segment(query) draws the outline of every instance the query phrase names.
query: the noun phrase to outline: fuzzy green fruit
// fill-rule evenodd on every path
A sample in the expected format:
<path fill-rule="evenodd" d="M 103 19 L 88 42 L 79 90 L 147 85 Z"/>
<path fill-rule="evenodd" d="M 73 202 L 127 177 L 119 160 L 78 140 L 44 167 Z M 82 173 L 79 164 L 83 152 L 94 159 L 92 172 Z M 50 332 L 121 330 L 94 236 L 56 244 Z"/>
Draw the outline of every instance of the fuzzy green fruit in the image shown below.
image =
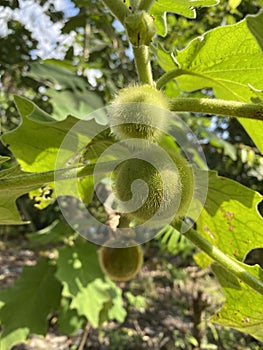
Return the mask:
<path fill-rule="evenodd" d="M 112 104 L 109 111 L 110 115 L 110 123 L 112 132 L 118 139 L 123 140 L 134 138 L 139 138 L 154 142 L 158 142 L 163 133 L 167 128 L 167 124 L 169 106 L 168 99 L 164 96 L 162 92 L 149 85 L 139 85 L 122 89 L 119 94 L 115 99 Z"/>
<path fill-rule="evenodd" d="M 135 219 L 139 224 L 149 220 L 156 214 L 156 217 L 152 220 L 159 223 L 175 216 L 180 217 L 186 213 L 192 198 L 193 192 L 193 179 L 192 170 L 186 161 L 179 153 L 171 155 L 171 157 L 177 168 L 172 167 L 164 162 L 159 162 L 158 170 L 148 162 L 142 159 L 132 158 L 124 161 L 116 167 L 113 173 L 114 187 L 113 187 L 116 197 L 122 202 L 122 209 L 129 213 L 126 215 L 131 219 Z M 143 183 L 139 184 L 133 194 L 132 183 L 138 179 L 143 180 L 148 186 L 148 195 L 145 200 L 145 188 Z"/>
<path fill-rule="evenodd" d="M 133 278 L 140 270 L 142 266 L 143 260 L 143 252 L 141 247 L 137 245 L 132 247 L 122 248 L 108 247 L 104 246 L 99 249 L 99 260 L 102 271 L 111 279 L 115 281 L 127 281 Z"/>

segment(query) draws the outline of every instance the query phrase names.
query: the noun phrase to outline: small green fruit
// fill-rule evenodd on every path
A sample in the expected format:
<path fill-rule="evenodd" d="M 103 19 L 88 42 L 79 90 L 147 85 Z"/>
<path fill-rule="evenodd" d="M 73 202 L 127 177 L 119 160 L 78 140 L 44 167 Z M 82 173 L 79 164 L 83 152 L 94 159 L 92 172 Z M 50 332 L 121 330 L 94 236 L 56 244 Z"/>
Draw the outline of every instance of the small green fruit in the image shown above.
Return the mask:
<path fill-rule="evenodd" d="M 124 248 L 120 248 L 110 247 L 104 246 L 99 249 L 99 260 L 102 271 L 111 279 L 115 281 L 127 281 L 135 277 L 140 270 L 142 266 L 143 260 L 143 252 L 141 246 L 135 246 Z"/>
<path fill-rule="evenodd" d="M 143 159 L 133 158 L 126 160 L 117 166 L 113 173 L 114 186 L 113 189 L 117 198 L 122 202 L 122 209 L 127 212 L 127 216 L 131 219 L 135 219 L 139 223 L 143 223 L 157 214 L 153 221 L 159 223 L 168 219 L 183 217 L 187 212 L 193 196 L 194 180 L 192 170 L 186 159 L 182 157 L 179 153 L 173 153 L 171 157 L 177 168 L 175 168 L 163 163 L 159 164 L 159 170 Z M 144 183 L 137 184 L 136 191 L 132 192 L 132 184 L 140 178 Z M 145 183 L 148 185 L 148 191 L 147 198 L 145 198 Z"/>
<path fill-rule="evenodd" d="M 186 180 L 181 179 L 182 175 L 189 178 L 190 174 L 185 168 L 185 164 L 183 159 L 181 156 L 176 159 L 177 172 L 175 167 L 160 161 L 158 163 L 158 169 L 144 159 L 132 158 L 124 161 L 116 167 L 113 173 L 114 186 L 113 189 L 117 198 L 122 202 L 122 208 L 130 219 L 134 219 L 139 223 L 143 223 L 151 219 L 156 215 L 152 222 L 160 223 L 164 220 L 171 218 L 177 213 L 181 213 L 188 204 L 188 199 L 182 198 L 183 196 L 186 197 L 184 192 Z M 144 182 L 137 183 L 136 191 L 132 192 L 132 184 L 139 179 Z M 148 184 L 148 193 L 146 192 L 145 184 Z M 151 155 L 148 156 L 149 160 Z"/>
<path fill-rule="evenodd" d="M 162 92 L 149 85 L 138 85 L 136 86 L 128 87 L 121 90 L 119 94 L 115 99 L 112 104 L 109 111 L 110 115 L 110 123 L 112 132 L 118 139 L 123 140 L 131 138 L 138 138 L 147 140 L 153 142 L 157 142 L 167 128 L 167 115 L 169 108 L 169 104 L 167 99 Z"/>

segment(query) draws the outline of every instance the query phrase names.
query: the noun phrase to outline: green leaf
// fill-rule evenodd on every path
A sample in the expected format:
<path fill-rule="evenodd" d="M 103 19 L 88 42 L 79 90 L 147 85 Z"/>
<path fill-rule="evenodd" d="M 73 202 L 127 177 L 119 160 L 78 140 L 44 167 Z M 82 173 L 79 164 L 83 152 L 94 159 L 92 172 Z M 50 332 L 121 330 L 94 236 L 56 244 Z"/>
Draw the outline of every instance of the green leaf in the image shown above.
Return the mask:
<path fill-rule="evenodd" d="M 75 246 L 70 246 L 60 249 L 59 253 L 57 274 L 56 275 L 63 285 L 63 289 L 62 293 L 64 297 L 71 299 L 70 308 L 72 309 L 76 309 L 79 315 L 87 318 L 93 327 L 98 327 L 100 323 L 100 312 L 104 309 L 104 305 L 110 302 L 114 305 L 118 305 L 118 310 L 122 315 L 123 311 L 123 307 L 121 302 L 117 303 L 120 296 L 119 288 L 115 286 L 112 282 L 105 280 L 104 276 L 99 265 L 96 246 L 82 239 L 76 241 Z"/>
<path fill-rule="evenodd" d="M 84 321 L 85 321 L 84 317 L 80 317 L 75 309 L 70 309 L 70 300 L 65 298 L 62 298 L 61 302 L 61 306 L 59 310 L 58 311 L 58 323 L 59 331 L 66 335 L 70 335 L 72 336 L 76 335 L 83 326 Z"/>
<path fill-rule="evenodd" d="M 164 0 L 160 1 L 155 1 L 155 2 L 150 12 L 154 16 L 157 27 L 157 32 L 159 35 L 166 36 L 167 34 L 166 12 L 175 13 L 184 16 L 188 18 L 196 18 L 196 12 L 195 8 L 208 7 L 213 6 L 218 4 L 220 2 L 217 0 L 176 0 L 178 1 L 170 0 Z"/>
<path fill-rule="evenodd" d="M 248 15 L 246 18 L 246 20 L 248 28 L 253 35 L 257 41 L 263 52 L 263 10 L 262 10 L 256 15 Z"/>
<path fill-rule="evenodd" d="M 0 315 L 1 323 L 3 327 L 3 331 L 1 335 L 0 348 L 7 349 L 13 344 L 26 339 L 29 333 L 46 334 L 48 323 L 47 318 L 50 313 L 58 308 L 60 299 L 61 287 L 60 283 L 54 278 L 55 268 L 47 258 L 42 258 L 37 263 L 37 265 L 24 267 L 22 274 L 18 280 L 10 287 L 0 292 L 0 299 L 3 304 L 0 310 Z M 15 337 L 13 332 L 15 332 Z"/>
<path fill-rule="evenodd" d="M 95 109 L 102 107 L 101 101 L 96 94 L 90 93 L 91 92 L 69 91 L 70 90 L 61 91 L 50 89 L 45 93 L 50 97 L 49 102 L 52 104 L 53 108 L 52 114 L 55 116 L 56 120 L 64 120 L 68 116 L 74 116 L 82 120 L 85 117 Z"/>
<path fill-rule="evenodd" d="M 202 36 L 195 39 L 182 51 L 177 51 L 175 59 L 174 54 L 170 55 L 159 47 L 157 53 L 159 63 L 164 70 L 169 70 L 179 67 L 188 71 L 190 75 L 183 75 L 177 78 L 181 88 L 187 91 L 192 91 L 204 88 L 213 88 L 215 96 L 223 99 L 249 102 L 253 100 L 263 101 L 263 94 L 262 90 L 263 82 L 263 55 L 257 43 L 247 27 L 245 19 L 237 24 L 219 27 L 207 32 Z M 259 149 L 263 150 L 263 140 L 261 136 L 263 131 L 263 126 L 262 122 L 254 120 L 239 120 Z M 174 62 L 173 68 L 171 63 Z"/>
<path fill-rule="evenodd" d="M 263 55 L 252 35 L 247 28 L 245 20 L 236 24 L 216 28 L 195 39 L 183 50 L 177 52 L 176 59 L 180 68 L 188 70 L 192 73 L 196 74 L 195 76 L 185 75 L 178 77 L 181 88 L 188 91 L 191 91 L 207 87 L 212 87 L 217 98 L 238 100 L 243 101 L 250 101 L 252 98 L 263 97 L 263 93 L 260 92 L 263 82 Z"/>
<path fill-rule="evenodd" d="M 260 152 L 263 153 L 263 140 L 262 136 L 263 132 L 263 122 L 259 120 L 253 120 L 239 119 L 239 121 L 245 129 L 253 141 Z"/>
<path fill-rule="evenodd" d="M 226 299 L 226 301 L 222 309 L 218 311 L 216 315 L 212 319 L 213 322 L 226 326 L 235 328 L 242 332 L 247 333 L 251 335 L 260 341 L 263 341 L 263 315 L 262 310 L 263 300 L 263 296 L 251 288 L 231 274 L 224 268 L 217 264 L 213 264 L 212 269 L 220 283 L 223 289 Z M 250 266 L 243 264 L 242 265 L 245 269 L 263 282 L 263 270 L 258 265 Z"/>
<path fill-rule="evenodd" d="M 0 164 L 1 164 L 9 160 L 11 158 L 7 156 L 0 156 Z"/>
<path fill-rule="evenodd" d="M 256 192 L 232 180 L 217 176 L 216 172 L 209 172 L 209 185 L 207 199 L 203 210 L 197 221 L 197 231 L 201 234 L 211 243 L 221 249 L 224 253 L 242 262 L 246 255 L 251 249 L 263 246 L 263 242 L 262 229 L 263 221 L 257 209 L 258 203 L 262 200 L 262 196 Z"/>
<path fill-rule="evenodd" d="M 22 221 L 18 212 L 16 204 L 16 199 L 23 195 L 31 190 L 36 189 L 36 185 L 28 185 L 24 187 L 19 186 L 19 182 L 21 175 L 26 174 L 21 171 L 20 166 L 15 166 L 5 170 L 0 171 L 0 179 L 1 183 L 0 192 L 0 225 L 12 225 L 25 224 L 29 222 Z M 16 184 L 15 186 L 3 186 L 6 180 L 10 179 L 14 180 Z"/>
<path fill-rule="evenodd" d="M 9 144 L 11 150 L 24 171 L 33 172 L 42 172 L 52 170 L 54 170 L 58 151 L 64 138 L 68 132 L 75 124 L 78 120 L 72 117 L 68 117 L 65 121 L 58 122 L 42 110 L 32 102 L 22 97 L 15 96 L 15 102 L 18 110 L 22 118 L 22 124 L 17 129 L 2 136 L 4 143 Z M 69 150 L 65 150 L 65 154 L 70 158 L 73 154 Z"/>
<path fill-rule="evenodd" d="M 70 237 L 74 232 L 70 225 L 64 220 L 60 219 L 61 220 L 56 220 L 52 222 L 52 224 L 40 230 L 33 233 L 27 234 L 27 238 L 29 239 L 31 245 L 34 246 L 38 246 L 50 244 L 55 244 L 63 242 L 66 238 Z"/>
<path fill-rule="evenodd" d="M 86 90 L 88 86 L 84 79 L 77 76 L 75 73 L 64 67 L 61 67 L 60 63 L 56 64 L 56 60 L 52 60 L 52 63 L 47 61 L 47 63 L 43 62 L 44 63 L 35 62 L 30 64 L 30 71 L 27 75 L 32 78 L 38 81 L 42 82 L 46 82 L 49 87 L 51 82 L 53 88 L 59 87 L 62 89 L 70 89 L 74 91 L 78 90 L 82 91 Z"/>

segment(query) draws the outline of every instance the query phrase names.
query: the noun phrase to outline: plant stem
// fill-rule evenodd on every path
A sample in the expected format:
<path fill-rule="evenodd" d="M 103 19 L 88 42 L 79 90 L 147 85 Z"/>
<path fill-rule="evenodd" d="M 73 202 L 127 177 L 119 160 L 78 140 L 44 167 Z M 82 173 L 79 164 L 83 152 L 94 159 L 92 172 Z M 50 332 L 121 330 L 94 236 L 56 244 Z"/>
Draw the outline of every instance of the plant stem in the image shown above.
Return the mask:
<path fill-rule="evenodd" d="M 130 14 L 128 7 L 126 6 L 122 0 L 103 0 L 104 3 L 109 9 L 116 18 L 123 24 L 126 17 L 127 16 Z"/>
<path fill-rule="evenodd" d="M 139 10 L 144 10 L 148 12 L 153 5 L 156 0 L 141 0 L 139 7 Z"/>
<path fill-rule="evenodd" d="M 165 84 L 177 77 L 184 74 L 189 74 L 191 73 L 187 71 L 182 69 L 177 68 L 175 69 L 174 69 L 165 73 L 158 79 L 156 83 L 156 87 L 157 89 L 161 89 Z"/>
<path fill-rule="evenodd" d="M 183 112 L 191 112 L 221 115 L 236 117 L 245 118 L 250 119 L 263 120 L 263 104 L 256 104 L 225 100 L 218 99 L 202 98 L 175 98 L 170 100 L 170 108 L 172 111 Z"/>
<path fill-rule="evenodd" d="M 203 237 L 194 230 L 190 229 L 183 235 L 190 240 L 190 241 L 204 252 L 215 261 L 225 268 L 230 272 L 236 277 L 258 292 L 263 295 L 263 282 L 258 279 L 247 271 L 236 261 L 232 258 L 223 253 L 221 250 L 214 246 Z"/>
<path fill-rule="evenodd" d="M 54 181 L 55 174 L 56 176 L 56 181 L 61 181 L 76 177 L 79 178 L 93 174 L 95 168 L 95 164 L 77 167 L 66 168 L 64 169 L 59 169 L 55 171 L 50 171 L 39 173 L 24 173 L 24 174 L 8 178 L 1 179 L 0 184 L 0 191 L 8 191 L 9 188 L 16 189 L 25 189 L 26 193 L 27 188 L 40 187 L 44 184 Z M 99 171 L 107 173 L 112 167 L 117 162 L 111 161 L 103 163 L 100 163 Z"/>
<path fill-rule="evenodd" d="M 148 84 L 153 85 L 153 80 L 151 67 L 149 51 L 149 47 L 144 45 L 143 46 L 135 47 L 133 45 L 133 50 L 135 63 L 137 72 L 139 79 L 142 84 Z"/>

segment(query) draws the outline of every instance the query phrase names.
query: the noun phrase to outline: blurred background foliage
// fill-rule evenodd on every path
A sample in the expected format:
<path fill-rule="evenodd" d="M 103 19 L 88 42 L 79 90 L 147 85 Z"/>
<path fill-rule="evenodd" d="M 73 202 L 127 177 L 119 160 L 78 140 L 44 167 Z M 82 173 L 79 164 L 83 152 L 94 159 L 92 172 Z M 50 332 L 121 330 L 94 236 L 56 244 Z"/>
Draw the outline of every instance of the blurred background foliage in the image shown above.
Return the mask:
<path fill-rule="evenodd" d="M 104 7 L 102 1 L 88 0 L 64 0 L 64 7 L 59 6 L 60 1 L 23 1 L 7 0 L 0 2 L 0 74 L 0 126 L 1 135 L 19 126 L 20 118 L 13 102 L 13 94 L 25 96 L 49 113 L 58 113 L 58 107 L 63 101 L 63 96 L 76 96 L 76 91 L 82 95 L 78 98 L 84 98 L 88 92 L 94 92 L 98 97 L 98 103 L 107 104 L 121 88 L 136 82 L 136 74 L 131 50 L 123 28 Z M 217 171 L 221 175 L 235 180 L 263 194 L 263 158 L 243 128 L 236 119 L 232 118 L 185 113 L 180 114 L 194 132 L 202 145 L 209 168 Z M 256 14 L 263 4 L 263 0 L 223 1 L 219 5 L 198 10 L 194 20 L 168 13 L 168 34 L 167 38 L 158 37 L 158 42 L 168 51 L 184 48 L 193 38 L 217 26 L 235 23 L 249 14 Z M 34 196 L 37 200 L 24 196 L 19 199 L 17 204 L 23 218 L 32 222 L 29 226 L 11 227 L 0 227 L 0 233 L 4 238 L 21 234 L 35 244 L 34 249 L 41 249 L 42 244 L 60 245 L 63 240 L 69 241 L 76 239 L 71 231 L 61 238 L 61 231 L 57 231 L 57 223 L 63 221 L 56 201 L 52 201 L 49 195 L 41 194 Z M 161 247 L 158 258 L 164 259 L 159 265 L 153 260 L 154 268 L 168 269 L 169 275 L 183 281 L 184 277 L 178 276 L 179 271 L 173 268 L 174 264 L 166 263 L 170 258 L 169 254 L 176 255 L 181 254 L 180 264 L 184 267 L 193 263 L 192 255 L 196 248 L 179 237 L 174 237 L 179 243 L 176 250 L 169 249 L 169 234 L 165 232 L 158 239 L 146 245 L 146 261 L 152 259 L 152 252 L 156 253 L 156 247 Z M 131 335 L 122 329 L 112 334 L 111 349 L 120 349 L 120 344 L 129 343 Z M 209 324 L 211 337 L 225 337 L 223 341 L 226 349 L 235 349 L 237 334 L 217 335 L 216 330 Z M 144 309 L 146 301 L 126 291 L 127 304 L 132 308 Z M 175 330 L 173 336 L 178 343 L 177 348 L 186 349 L 193 340 L 186 331 L 185 337 L 189 340 L 180 338 Z M 179 94 L 187 96 L 185 92 L 180 92 L 175 82 L 170 82 L 166 87 L 166 95 L 174 97 Z M 0 154 L 10 156 L 12 160 L 0 165 L 0 170 L 10 166 L 15 162 L 7 147 L 0 143 Z M 32 233 L 45 230 L 55 236 L 44 236 L 44 243 L 35 239 Z M 153 53 L 153 72 L 156 80 L 163 72 L 155 62 Z M 45 195 L 50 200 L 49 205 L 40 211 L 35 205 L 43 202 Z M 56 28 L 53 35 L 43 37 L 45 25 Z M 196 92 L 197 97 L 211 95 L 213 91 L 204 90 Z M 140 289 L 137 285 L 132 285 L 132 292 L 139 294 Z M 28 16 L 22 17 L 26 12 L 25 6 L 32 9 Z M 133 335 L 135 344 L 140 343 L 139 335 Z M 256 345 L 250 343 L 251 349 L 258 349 Z M 34 19 L 33 24 L 29 26 L 30 16 Z M 39 33 L 33 28 L 40 25 Z M 153 47 L 157 44 L 157 40 L 152 43 Z M 94 203 L 94 209 L 100 211 Z M 244 344 L 240 349 L 247 349 Z M 204 335 L 196 334 L 197 338 Z M 73 76 L 79 78 L 74 81 Z"/>

